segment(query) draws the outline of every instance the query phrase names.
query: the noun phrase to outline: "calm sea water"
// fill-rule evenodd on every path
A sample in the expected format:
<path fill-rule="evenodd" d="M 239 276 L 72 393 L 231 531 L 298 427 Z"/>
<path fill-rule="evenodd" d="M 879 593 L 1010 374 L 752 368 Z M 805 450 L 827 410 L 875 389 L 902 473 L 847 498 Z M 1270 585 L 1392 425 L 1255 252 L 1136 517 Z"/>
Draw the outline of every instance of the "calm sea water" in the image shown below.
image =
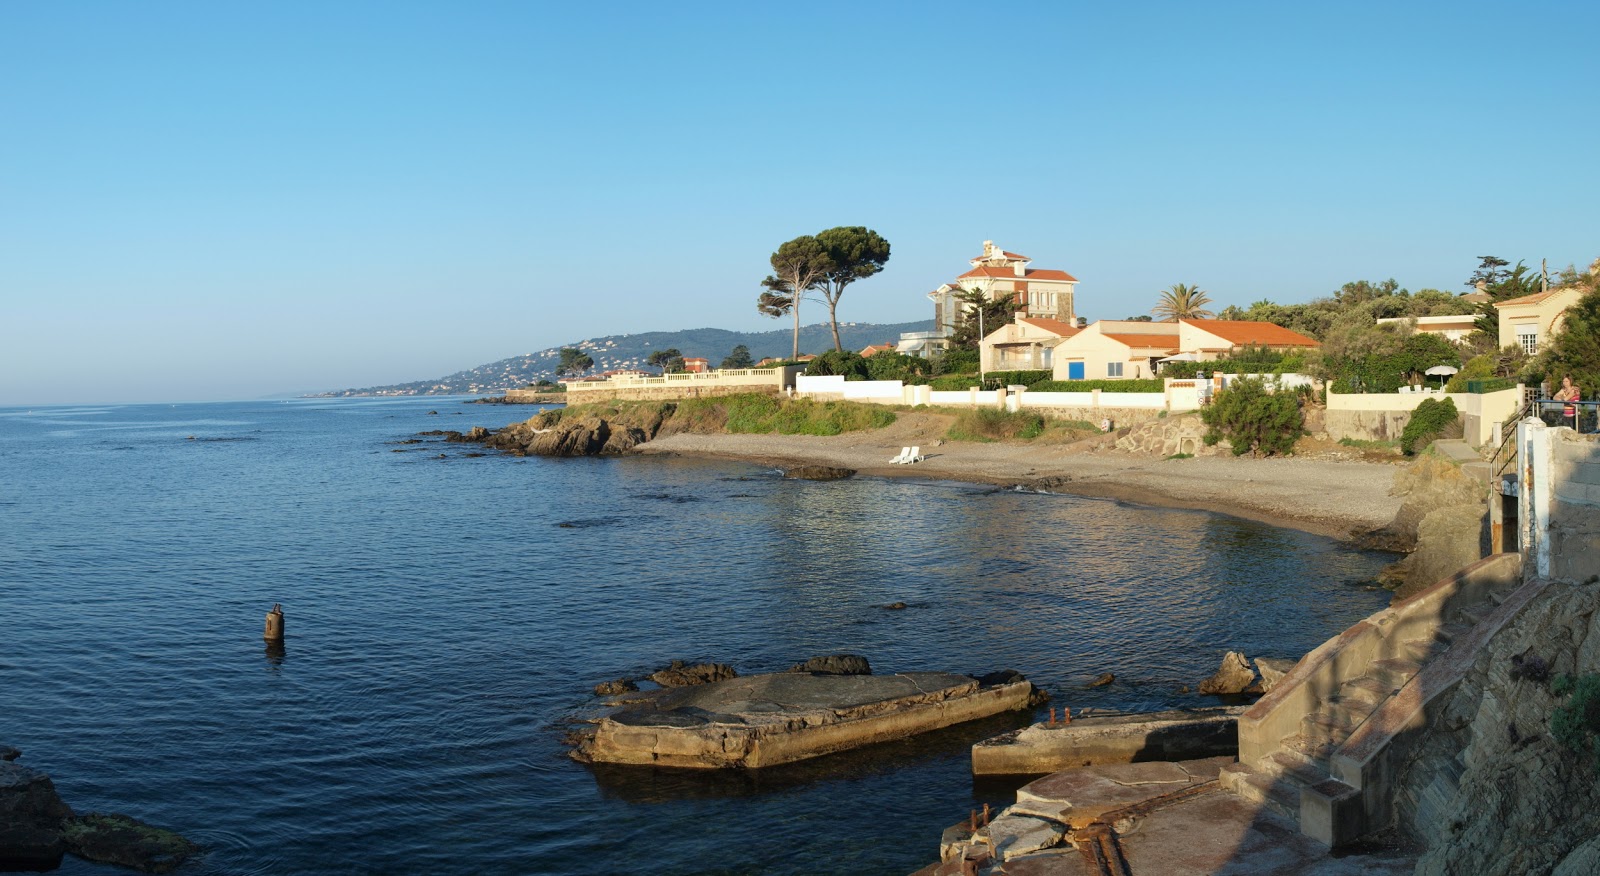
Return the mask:
<path fill-rule="evenodd" d="M 502 425 L 532 412 L 425 399 L 0 410 L 0 741 L 20 746 L 77 810 L 121 810 L 186 833 L 209 849 L 186 873 L 906 873 L 936 858 L 939 830 L 984 802 L 1009 803 L 1011 786 L 973 783 L 967 746 L 1020 721 L 1011 717 L 750 776 L 588 768 L 566 759 L 561 734 L 594 707 L 592 684 L 680 659 L 728 662 L 744 673 L 780 669 L 818 653 L 864 653 L 878 671 L 1019 669 L 1068 705 L 1143 709 L 1204 702 L 1175 691 L 1209 674 L 1226 648 L 1258 656 L 1296 656 L 1387 601 L 1365 585 L 1389 557 L 1230 517 L 944 483 L 871 480 L 793 483 L 752 464 L 671 459 L 551 460 L 469 455 L 475 445 L 397 444 L 425 429 Z M 283 655 L 267 654 L 260 636 L 264 613 L 283 602 L 289 633 Z M 1108 688 L 1082 690 L 1088 676 L 1116 673 Z M 70 859 L 62 872 L 104 872 Z"/>

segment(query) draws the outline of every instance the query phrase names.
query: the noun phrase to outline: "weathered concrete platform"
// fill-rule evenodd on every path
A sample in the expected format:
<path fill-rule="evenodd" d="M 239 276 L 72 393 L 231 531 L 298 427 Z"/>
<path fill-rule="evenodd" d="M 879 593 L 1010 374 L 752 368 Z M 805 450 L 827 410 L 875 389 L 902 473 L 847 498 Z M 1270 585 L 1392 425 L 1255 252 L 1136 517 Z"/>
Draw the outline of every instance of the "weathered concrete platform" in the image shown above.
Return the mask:
<path fill-rule="evenodd" d="M 1081 717 L 1054 725 L 1040 723 L 979 742 L 972 747 L 972 768 L 974 775 L 1040 775 L 1088 765 L 1156 761 L 1175 761 L 1222 756 L 1235 757 L 1238 751 L 1237 720 L 1246 706 L 1150 713 Z"/>
<path fill-rule="evenodd" d="M 1210 876 L 1224 874 L 1272 876 L 1354 876 L 1358 874 L 1409 874 L 1416 860 L 1404 851 L 1379 849 L 1340 857 L 1329 856 L 1326 846 L 1300 834 L 1295 824 L 1255 804 L 1221 790 L 1216 777 L 1231 758 L 1220 757 L 1172 763 L 1109 764 L 1064 771 L 1036 781 L 1019 790 L 1017 803 L 977 830 L 964 823 L 946 830 L 941 846 L 941 862 L 920 870 L 916 876 L 958 876 L 976 872 L 995 876 L 1102 876 L 1108 872 L 1133 876 Z"/>
<path fill-rule="evenodd" d="M 806 673 L 777 673 L 736 678 L 705 685 L 664 690 L 642 704 L 626 707 L 601 720 L 593 737 L 573 753 L 576 758 L 595 762 L 693 768 L 757 768 L 801 760 L 874 743 L 893 740 L 1025 707 L 1034 688 L 1025 680 L 985 687 L 969 676 L 946 673 L 919 672 L 890 675 L 814 675 Z"/>

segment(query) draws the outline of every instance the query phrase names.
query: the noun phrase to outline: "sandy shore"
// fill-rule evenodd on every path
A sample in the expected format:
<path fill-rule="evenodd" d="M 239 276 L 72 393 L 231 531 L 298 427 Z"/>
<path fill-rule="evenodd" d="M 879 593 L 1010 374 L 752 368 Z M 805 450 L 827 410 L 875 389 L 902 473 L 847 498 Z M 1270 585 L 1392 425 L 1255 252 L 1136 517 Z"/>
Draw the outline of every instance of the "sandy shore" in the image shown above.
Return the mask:
<path fill-rule="evenodd" d="M 937 422 L 903 422 L 887 429 L 829 437 L 768 435 L 676 434 L 641 445 L 637 451 L 741 459 L 781 468 L 803 462 L 852 468 L 864 475 L 1014 484 L 1053 479 L 1044 486 L 1055 492 L 1119 499 L 1149 505 L 1210 510 L 1339 538 L 1381 527 L 1391 521 L 1403 500 L 1388 495 L 1397 469 L 1396 465 L 1363 461 L 1295 458 L 1263 459 L 1206 456 L 1180 460 L 1166 460 L 1103 449 L 1090 450 L 1084 443 L 1060 445 L 948 442 L 933 446 L 942 430 Z M 898 466 L 887 463 L 905 445 L 920 444 L 927 459 L 917 465 Z"/>

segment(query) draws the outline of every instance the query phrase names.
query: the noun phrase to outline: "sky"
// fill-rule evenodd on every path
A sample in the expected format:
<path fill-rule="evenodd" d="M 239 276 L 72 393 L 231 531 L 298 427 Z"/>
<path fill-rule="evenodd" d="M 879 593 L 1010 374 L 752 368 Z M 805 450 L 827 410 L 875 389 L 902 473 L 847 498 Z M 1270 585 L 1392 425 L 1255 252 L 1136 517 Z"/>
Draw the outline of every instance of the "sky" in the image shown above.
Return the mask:
<path fill-rule="evenodd" d="M 885 272 L 848 289 L 840 320 L 889 323 L 932 318 L 927 292 L 964 271 L 987 239 L 1079 278 L 1077 311 L 1092 320 L 1146 313 L 1164 287 L 1198 283 L 1218 305 L 1307 301 L 1360 278 L 1457 291 L 1483 255 L 1581 266 L 1600 256 L 1599 57 L 1600 3 L 761 3 L 56 2 L 7 0 L 0 16 L 0 405 L 232 400 L 425 379 L 590 336 L 709 326 L 750 331 L 784 328 L 753 308 L 771 254 L 783 241 L 838 225 L 868 225 L 893 244 Z M 808 304 L 804 322 L 824 321 L 825 309 Z"/>

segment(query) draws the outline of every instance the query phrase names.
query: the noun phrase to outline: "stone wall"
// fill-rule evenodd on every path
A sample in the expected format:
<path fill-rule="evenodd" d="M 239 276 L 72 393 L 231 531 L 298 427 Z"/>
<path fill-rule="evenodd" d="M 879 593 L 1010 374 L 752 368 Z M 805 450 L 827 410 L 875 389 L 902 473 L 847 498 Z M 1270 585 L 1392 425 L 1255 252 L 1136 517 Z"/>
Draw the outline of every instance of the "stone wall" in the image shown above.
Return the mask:
<path fill-rule="evenodd" d="M 1600 672 L 1600 587 L 1556 581 L 1530 603 L 1482 652 L 1396 779 L 1398 826 L 1428 846 L 1415 872 L 1421 876 L 1452 874 L 1570 874 L 1595 872 L 1582 866 L 1595 855 L 1594 839 L 1600 832 L 1600 777 L 1593 755 L 1568 750 L 1551 738 L 1550 717 L 1566 698 L 1551 693 L 1547 682 L 1518 671 L 1536 657 L 1547 663 L 1551 674 Z"/>
<path fill-rule="evenodd" d="M 1110 418 L 1117 429 L 1157 421 L 1163 411 L 1146 408 L 1127 408 L 1107 406 L 1095 407 L 1067 407 L 1027 406 L 1026 410 L 1053 418 L 1088 422 L 1098 427 L 1103 419 Z"/>
<path fill-rule="evenodd" d="M 612 400 L 675 400 L 757 393 L 776 396 L 782 392 L 776 384 L 758 385 L 695 384 L 684 383 L 664 386 L 630 386 L 608 387 L 595 384 L 601 388 L 568 391 L 568 404 L 576 404 Z"/>
<path fill-rule="evenodd" d="M 1561 428 L 1553 434 L 1551 461 L 1554 489 L 1550 510 L 1551 576 L 1581 580 L 1600 573 L 1600 436 L 1578 434 Z"/>
<path fill-rule="evenodd" d="M 1412 414 L 1410 410 L 1337 410 L 1329 408 L 1324 414 L 1324 429 L 1330 439 L 1337 441 L 1342 438 L 1361 440 L 1398 441 Z"/>
<path fill-rule="evenodd" d="M 1119 450 L 1165 457 L 1180 453 L 1186 453 L 1198 456 L 1218 454 L 1225 444 L 1206 446 L 1203 440 L 1206 428 L 1198 415 L 1152 419 L 1130 430 L 1116 440 L 1115 447 Z"/>

